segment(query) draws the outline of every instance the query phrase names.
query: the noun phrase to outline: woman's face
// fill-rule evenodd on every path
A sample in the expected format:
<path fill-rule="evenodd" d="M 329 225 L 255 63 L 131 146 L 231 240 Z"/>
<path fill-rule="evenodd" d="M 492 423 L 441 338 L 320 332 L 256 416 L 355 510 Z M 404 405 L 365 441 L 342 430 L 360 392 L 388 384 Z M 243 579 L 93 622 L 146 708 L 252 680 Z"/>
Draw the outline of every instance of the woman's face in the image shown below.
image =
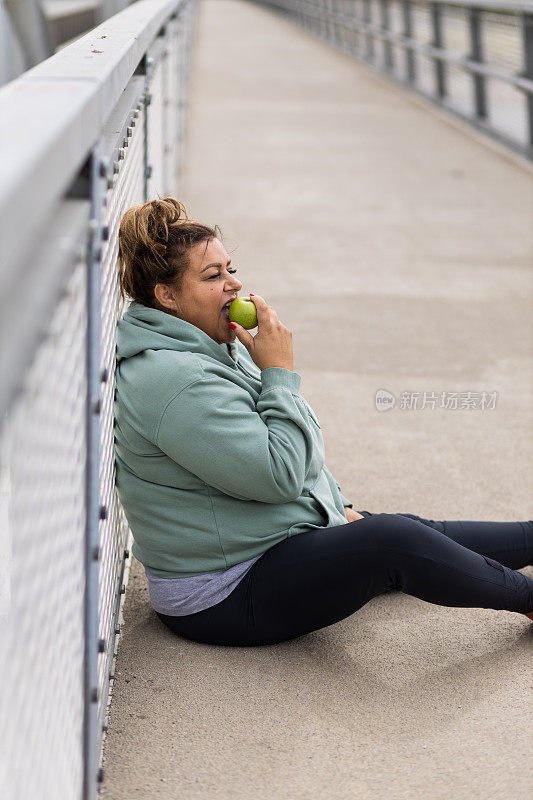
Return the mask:
<path fill-rule="evenodd" d="M 193 246 L 189 252 L 190 266 L 183 283 L 183 288 L 179 295 L 162 284 L 157 284 L 155 292 L 157 298 L 162 305 L 175 311 L 178 317 L 194 325 L 206 333 L 219 344 L 229 343 L 235 340 L 236 334 L 228 325 L 228 317 L 222 313 L 223 305 L 235 299 L 243 284 L 235 275 L 236 270 L 231 266 L 231 262 L 225 249 L 216 237 L 207 243 L 203 241 Z"/>

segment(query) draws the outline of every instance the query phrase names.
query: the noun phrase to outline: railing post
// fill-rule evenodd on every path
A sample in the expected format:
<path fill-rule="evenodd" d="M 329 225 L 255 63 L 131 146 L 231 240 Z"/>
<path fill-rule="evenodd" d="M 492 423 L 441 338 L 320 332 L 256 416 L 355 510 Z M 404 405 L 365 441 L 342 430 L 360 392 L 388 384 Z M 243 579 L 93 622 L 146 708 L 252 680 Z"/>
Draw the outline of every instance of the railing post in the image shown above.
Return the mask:
<path fill-rule="evenodd" d="M 335 15 L 336 11 L 335 4 L 336 6 L 336 0 L 328 0 L 328 7 L 329 29 L 329 40 L 334 46 L 337 42 L 337 24 Z"/>
<path fill-rule="evenodd" d="M 483 56 L 481 32 L 481 10 L 472 7 L 468 10 L 468 14 L 470 34 L 470 58 L 474 61 L 481 63 L 483 60 Z M 477 72 L 472 74 L 474 89 L 475 113 L 477 118 L 482 120 L 486 118 L 487 114 L 486 92 L 485 77 Z"/>
<path fill-rule="evenodd" d="M 360 18 L 359 13 L 359 0 L 353 0 L 353 6 L 352 15 L 354 22 L 354 26 L 352 32 L 353 39 L 352 39 L 354 51 L 355 54 L 360 54 L 360 48 L 361 37 L 359 27 Z"/>
<path fill-rule="evenodd" d="M 328 42 L 329 36 L 329 29 L 330 25 L 329 18 L 329 0 L 322 0 L 322 8 L 323 32 L 324 39 Z"/>
<path fill-rule="evenodd" d="M 403 34 L 405 38 L 411 40 L 413 36 L 412 13 L 411 0 L 403 0 L 403 21 L 404 27 Z M 405 48 L 407 73 L 407 79 L 410 84 L 414 84 L 416 79 L 415 64 L 415 60 L 414 53 L 410 44 L 406 44 Z"/>
<path fill-rule="evenodd" d="M 351 27 L 346 25 L 346 18 L 349 14 L 345 8 L 346 4 L 345 0 L 342 0 L 342 7 L 340 10 L 344 18 L 342 24 L 342 47 L 343 51 L 349 54 L 352 52 L 351 39 Z"/>
<path fill-rule="evenodd" d="M 524 51 L 524 70 L 523 77 L 533 80 L 533 14 L 525 13 L 522 16 L 523 43 Z M 533 147 L 533 96 L 529 91 L 526 95 L 528 122 L 528 142 L 530 147 Z"/>
<path fill-rule="evenodd" d="M 343 37 L 344 29 L 338 17 L 340 12 L 339 5 L 339 0 L 333 0 L 333 5 L 332 12 L 334 16 L 334 43 L 338 46 L 343 47 Z"/>
<path fill-rule="evenodd" d="M 320 8 L 318 0 L 314 0 L 313 4 L 310 10 L 315 13 L 311 13 L 309 17 L 309 27 L 311 32 L 316 35 L 319 35 L 320 31 L 320 18 L 319 12 Z"/>
<path fill-rule="evenodd" d="M 384 31 L 390 32 L 390 11 L 389 0 L 381 0 L 380 4 L 381 6 L 381 24 Z M 393 68 L 392 48 L 392 44 L 390 40 L 383 40 L 384 52 L 384 63 L 386 71 L 392 72 Z"/>
<path fill-rule="evenodd" d="M 97 795 L 97 784 L 103 777 L 98 768 L 99 758 L 98 703 L 108 699 L 99 697 L 98 674 L 99 580 L 101 555 L 99 522 L 100 518 L 100 467 L 101 361 L 101 312 L 102 206 L 107 179 L 101 168 L 100 157 L 100 143 L 96 143 L 91 155 L 88 191 L 91 204 L 91 218 L 88 243 L 88 267 L 86 291 L 87 319 L 86 361 L 87 381 L 86 429 L 87 443 L 86 466 L 85 605 L 84 726 L 84 753 L 83 800 L 95 800 Z"/>
<path fill-rule="evenodd" d="M 442 10 L 439 2 L 430 2 L 430 8 L 432 23 L 433 37 L 432 46 L 441 49 L 443 44 L 442 27 Z M 435 57 L 436 94 L 439 100 L 443 100 L 446 95 L 444 64 L 439 57 Z"/>
<path fill-rule="evenodd" d="M 366 34 L 366 57 L 367 61 L 372 62 L 374 61 L 374 39 L 372 33 L 368 32 Z M 363 18 L 366 24 L 371 24 L 371 0 L 363 0 Z"/>
<path fill-rule="evenodd" d="M 309 29 L 309 18 L 308 9 L 306 5 L 305 6 L 303 2 L 299 3 L 300 18 L 301 24 L 305 31 Z"/>
<path fill-rule="evenodd" d="M 321 19 L 320 32 L 323 38 L 328 39 L 328 17 L 327 0 L 320 0 L 321 4 Z"/>
<path fill-rule="evenodd" d="M 321 24 L 320 20 L 320 16 L 319 12 L 320 8 L 318 0 L 314 0 L 313 6 L 311 10 L 315 13 L 310 15 L 310 21 L 309 23 L 311 32 L 316 35 L 320 35 Z"/>
<path fill-rule="evenodd" d="M 143 160 L 144 164 L 143 187 L 143 201 L 147 203 L 148 197 L 148 190 L 151 167 L 149 163 L 149 143 L 148 139 L 149 121 L 148 119 L 149 115 L 148 107 L 152 99 L 148 89 L 149 81 L 149 67 L 146 56 L 143 60 L 145 66 L 144 70 L 145 78 L 145 91 L 143 97 L 142 104 L 143 122 L 144 126 L 143 143 Z"/>

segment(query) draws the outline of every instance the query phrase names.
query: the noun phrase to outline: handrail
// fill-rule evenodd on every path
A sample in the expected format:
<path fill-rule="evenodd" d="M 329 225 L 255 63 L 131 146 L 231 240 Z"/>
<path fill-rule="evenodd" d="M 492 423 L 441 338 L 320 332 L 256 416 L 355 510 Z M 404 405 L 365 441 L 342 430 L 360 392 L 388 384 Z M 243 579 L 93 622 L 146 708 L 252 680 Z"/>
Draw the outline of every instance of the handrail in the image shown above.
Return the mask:
<path fill-rule="evenodd" d="M 6 268 L 28 257 L 32 243 L 41 231 L 51 209 L 69 187 L 97 139 L 104 124 L 135 71 L 147 48 L 171 14 L 178 11 L 184 0 L 139 0 L 73 43 L 0 89 L 0 118 L 5 122 L 0 128 L 0 151 L 3 156 L 0 165 L 0 297 L 7 291 Z M 31 212 L 28 211 L 28 196 L 31 196 Z"/>
<path fill-rule="evenodd" d="M 467 7 L 488 10 L 488 11 L 518 13 L 529 13 L 533 12 L 533 2 L 530 0 L 523 0 L 523 2 L 512 2 L 512 0 L 438 0 L 439 4 L 462 7 Z"/>

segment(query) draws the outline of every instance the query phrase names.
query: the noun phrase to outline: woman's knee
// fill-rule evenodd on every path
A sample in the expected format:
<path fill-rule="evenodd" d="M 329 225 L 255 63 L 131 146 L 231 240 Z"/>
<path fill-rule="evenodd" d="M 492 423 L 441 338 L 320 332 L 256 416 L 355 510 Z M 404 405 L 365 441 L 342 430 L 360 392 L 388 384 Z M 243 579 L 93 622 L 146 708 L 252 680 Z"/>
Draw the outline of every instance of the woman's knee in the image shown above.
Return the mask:
<path fill-rule="evenodd" d="M 417 522 L 406 518 L 397 514 L 381 513 L 368 518 L 364 526 L 364 533 L 368 538 L 369 542 L 384 548 L 388 547 L 395 548 L 401 547 L 411 543 L 418 538 L 423 535 L 423 530 L 419 531 Z M 359 525 L 363 526 L 362 521 L 357 521 L 354 526 Z M 363 527 L 360 530 L 361 536 L 363 533 Z"/>

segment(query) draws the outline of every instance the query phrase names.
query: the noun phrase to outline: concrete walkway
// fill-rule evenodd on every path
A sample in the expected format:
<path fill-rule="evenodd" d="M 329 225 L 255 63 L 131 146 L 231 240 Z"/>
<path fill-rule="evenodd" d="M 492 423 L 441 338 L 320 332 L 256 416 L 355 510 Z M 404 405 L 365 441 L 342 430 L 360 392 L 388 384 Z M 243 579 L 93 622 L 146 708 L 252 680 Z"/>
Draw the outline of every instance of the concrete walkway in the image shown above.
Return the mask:
<path fill-rule="evenodd" d="M 328 466 L 356 507 L 376 512 L 408 512 L 434 519 L 524 520 L 533 517 L 532 172 L 528 165 L 455 122 L 267 10 L 241 0 L 204 0 L 201 5 L 181 199 L 194 218 L 220 226 L 246 292 L 263 295 L 293 333 L 295 370 L 303 377 L 301 390 L 322 423 Z M 102 798 L 269 800 L 420 800 L 512 800 L 529 795 L 532 783 L 531 622 L 511 612 L 439 607 L 400 593 L 384 594 L 338 624 L 281 645 L 259 648 L 220 648 L 193 643 L 169 633 L 150 608 L 143 568 L 134 561 L 129 581 L 105 753 Z M 498 393 L 495 408 L 461 407 L 463 391 L 479 406 L 481 393 Z M 398 398 L 392 411 L 377 412 L 374 393 L 383 388 Z M 441 393 L 459 392 L 459 408 L 439 408 Z M 420 392 L 416 408 L 401 408 L 400 395 Z M 421 408 L 424 392 L 438 396 L 434 407 Z"/>

